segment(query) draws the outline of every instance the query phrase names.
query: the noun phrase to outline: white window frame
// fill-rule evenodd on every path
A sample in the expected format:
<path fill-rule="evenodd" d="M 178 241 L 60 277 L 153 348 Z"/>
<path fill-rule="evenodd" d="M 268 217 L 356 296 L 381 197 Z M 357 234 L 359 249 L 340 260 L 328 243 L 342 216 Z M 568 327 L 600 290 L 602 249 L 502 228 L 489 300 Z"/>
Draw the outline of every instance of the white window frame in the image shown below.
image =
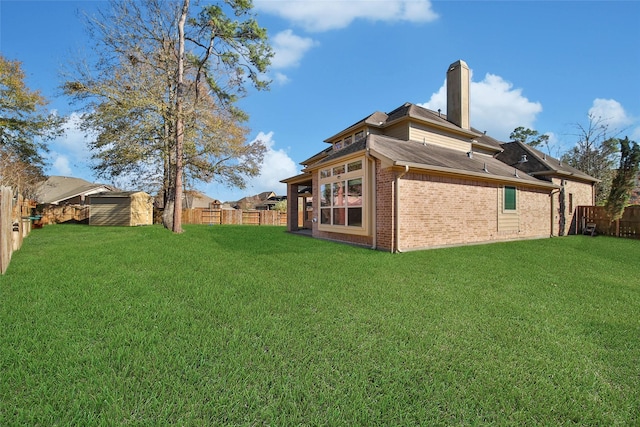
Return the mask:
<path fill-rule="evenodd" d="M 369 221 L 368 207 L 369 203 L 368 191 L 369 185 L 367 177 L 368 163 L 365 157 L 359 157 L 355 158 L 342 159 L 342 161 L 330 164 L 318 171 L 317 175 L 318 179 L 317 213 L 318 223 L 318 230 L 323 231 L 347 234 L 365 235 L 368 233 Z M 334 184 L 343 183 L 346 191 L 349 181 L 361 179 L 361 202 L 360 206 L 352 206 L 351 208 L 359 207 L 361 210 L 361 220 L 359 226 L 348 225 L 348 213 L 349 207 L 346 201 L 344 205 L 334 205 L 333 194 Z M 345 209 L 345 225 L 340 225 L 323 223 L 323 209 L 331 210 L 332 216 L 335 209 L 343 206 Z M 331 195 L 331 205 L 327 206 L 322 206 L 323 190 L 325 185 L 330 185 L 332 190 Z M 356 170 L 349 171 L 349 165 L 356 163 L 360 161 L 361 167 Z M 333 215 L 330 219 L 333 221 Z"/>

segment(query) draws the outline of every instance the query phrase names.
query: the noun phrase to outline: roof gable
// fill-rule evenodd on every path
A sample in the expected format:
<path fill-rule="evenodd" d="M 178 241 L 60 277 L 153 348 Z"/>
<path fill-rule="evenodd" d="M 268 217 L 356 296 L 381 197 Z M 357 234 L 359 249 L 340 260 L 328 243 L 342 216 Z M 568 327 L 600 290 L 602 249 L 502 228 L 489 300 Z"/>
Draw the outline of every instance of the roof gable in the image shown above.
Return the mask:
<path fill-rule="evenodd" d="M 597 179 L 577 169 L 530 146 L 519 141 L 508 142 L 501 144 L 503 151 L 495 157 L 508 165 L 513 166 L 529 174 L 542 177 L 547 176 L 556 176 L 564 178 L 572 178 L 583 181 L 592 182 L 599 182 Z"/>

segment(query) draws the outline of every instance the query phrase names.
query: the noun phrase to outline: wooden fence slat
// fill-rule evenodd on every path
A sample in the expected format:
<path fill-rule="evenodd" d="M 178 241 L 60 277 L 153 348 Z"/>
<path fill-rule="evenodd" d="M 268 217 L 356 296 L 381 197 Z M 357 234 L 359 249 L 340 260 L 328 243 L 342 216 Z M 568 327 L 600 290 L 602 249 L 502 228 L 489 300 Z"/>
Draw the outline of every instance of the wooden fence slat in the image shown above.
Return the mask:
<path fill-rule="evenodd" d="M 286 222 L 287 216 L 285 212 L 265 210 L 246 210 L 224 209 L 194 208 L 189 209 L 183 209 L 182 216 L 182 220 L 183 224 L 192 224 L 227 225 L 231 224 L 240 225 L 267 225 L 286 226 Z"/>
<path fill-rule="evenodd" d="M 578 223 L 578 234 L 582 233 L 587 223 L 592 223 L 596 225 L 596 234 L 618 237 L 640 239 L 640 205 L 626 206 L 621 218 L 613 222 L 609 220 L 604 207 L 600 206 L 579 206 L 577 211 Z"/>

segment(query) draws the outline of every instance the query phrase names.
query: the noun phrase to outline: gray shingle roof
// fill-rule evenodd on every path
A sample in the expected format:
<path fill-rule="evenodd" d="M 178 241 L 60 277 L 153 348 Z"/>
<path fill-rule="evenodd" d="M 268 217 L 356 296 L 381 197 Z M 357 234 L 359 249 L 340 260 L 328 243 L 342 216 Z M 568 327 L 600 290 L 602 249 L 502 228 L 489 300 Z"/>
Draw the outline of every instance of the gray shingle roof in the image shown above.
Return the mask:
<path fill-rule="evenodd" d="M 57 176 L 50 176 L 47 180 L 43 182 L 38 186 L 36 198 L 39 203 L 48 204 L 56 204 L 78 196 L 92 194 L 104 191 L 114 190 L 115 188 L 105 184 L 91 183 L 83 179 L 71 177 Z"/>
<path fill-rule="evenodd" d="M 462 151 L 447 148 L 431 144 L 425 144 L 413 141 L 406 141 L 379 135 L 368 135 L 368 146 L 374 155 L 381 155 L 399 165 L 410 165 L 414 167 L 435 168 L 442 171 L 449 171 L 453 173 L 475 175 L 479 174 L 488 178 L 499 179 L 507 179 L 511 181 L 518 181 L 531 184 L 541 184 L 541 181 L 498 160 L 491 156 L 478 153 L 469 154 Z"/>
<path fill-rule="evenodd" d="M 501 161 L 511 166 L 517 167 L 525 172 L 534 176 L 538 176 L 542 177 L 551 175 L 566 176 L 590 182 L 598 182 L 598 179 L 592 177 L 587 174 L 572 167 L 565 163 L 519 141 L 500 144 L 504 151 L 495 156 Z M 522 155 L 526 155 L 526 161 L 523 162 Z"/>

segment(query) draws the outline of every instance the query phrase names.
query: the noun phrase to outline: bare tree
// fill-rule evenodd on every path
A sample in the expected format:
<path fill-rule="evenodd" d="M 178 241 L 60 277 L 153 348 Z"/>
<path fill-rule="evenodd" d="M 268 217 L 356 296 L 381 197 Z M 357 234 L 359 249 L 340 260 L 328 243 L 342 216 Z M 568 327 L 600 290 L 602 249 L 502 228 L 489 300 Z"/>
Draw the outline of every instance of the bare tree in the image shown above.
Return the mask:
<path fill-rule="evenodd" d="M 97 131 L 98 136 L 92 145 L 97 171 L 110 176 L 145 171 L 161 179 L 165 205 L 164 224 L 175 232 L 182 232 L 180 221 L 184 175 L 188 174 L 191 180 L 208 182 L 216 180 L 240 187 L 245 186 L 245 177 L 257 175 L 265 149 L 263 142 L 246 143 L 246 114 L 234 106 L 236 101 L 246 94 L 246 86 L 251 85 L 259 89 L 268 89 L 268 81 L 261 80 L 272 56 L 265 30 L 258 26 L 251 12 L 252 1 L 232 0 L 200 8 L 192 6 L 188 0 L 143 0 L 111 0 L 109 10 L 89 20 L 90 32 L 97 41 L 97 60 L 93 67 L 76 66 L 73 77 L 64 85 L 66 92 L 85 102 L 85 129 Z"/>
<path fill-rule="evenodd" d="M 608 122 L 602 118 L 589 114 L 587 126 L 578 123 L 575 125 L 578 132 L 576 135 L 577 141 L 574 147 L 562 156 L 562 160 L 571 166 L 599 180 L 596 186 L 596 205 L 603 205 L 609 193 L 613 176 L 618 148 L 617 140 L 611 137 Z"/>

